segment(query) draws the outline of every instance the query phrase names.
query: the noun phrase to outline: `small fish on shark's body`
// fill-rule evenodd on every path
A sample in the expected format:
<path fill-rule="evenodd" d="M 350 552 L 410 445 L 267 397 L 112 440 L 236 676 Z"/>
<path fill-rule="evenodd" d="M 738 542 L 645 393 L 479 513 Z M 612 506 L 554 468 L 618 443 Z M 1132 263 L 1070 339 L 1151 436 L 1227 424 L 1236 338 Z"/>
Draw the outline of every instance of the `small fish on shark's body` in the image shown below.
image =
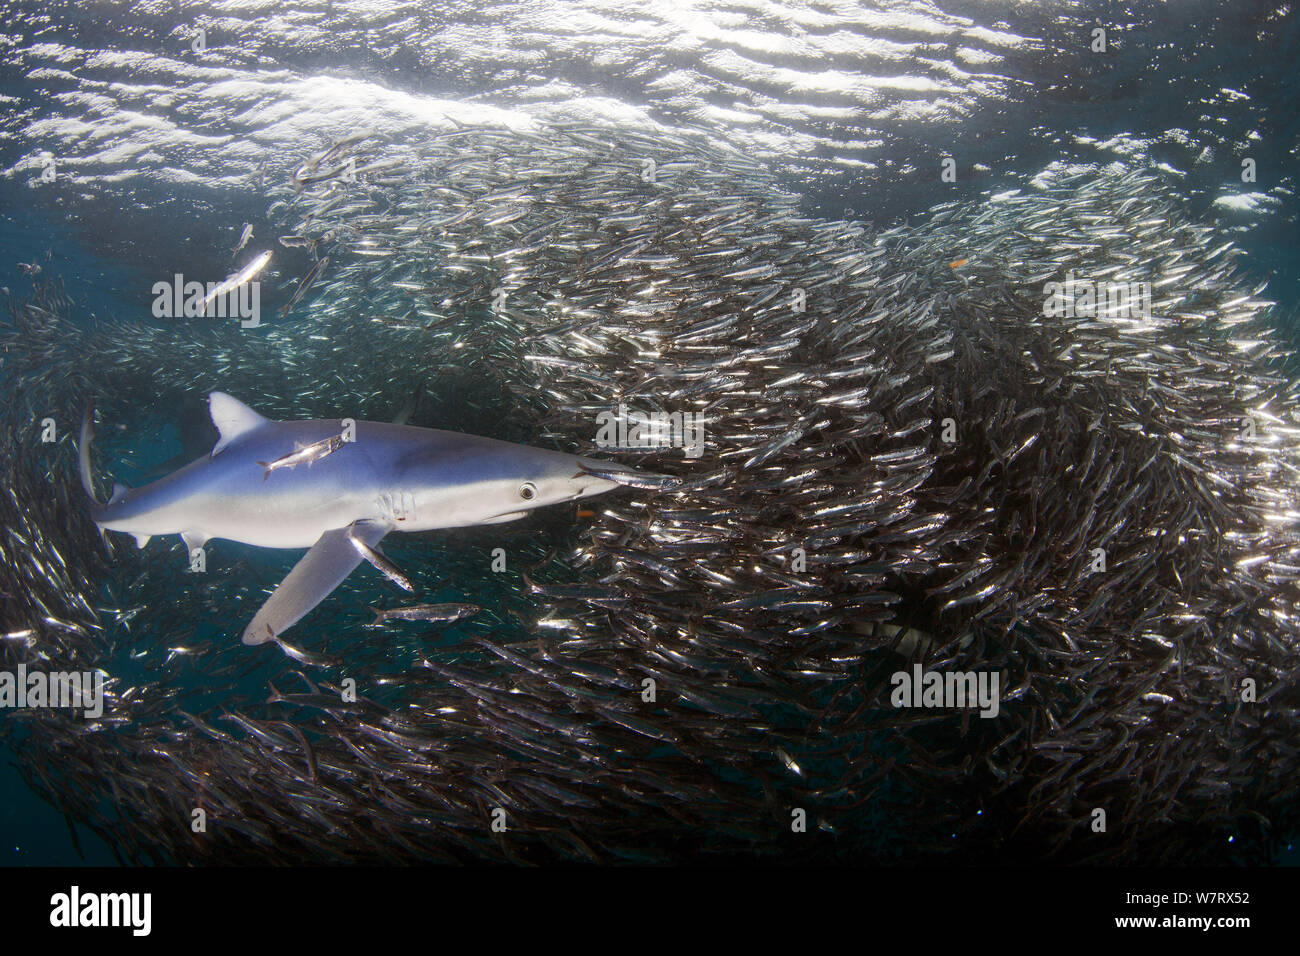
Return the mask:
<path fill-rule="evenodd" d="M 374 549 L 394 529 L 409 532 L 514 521 L 536 508 L 598 495 L 635 480 L 639 473 L 612 463 L 468 434 L 385 423 L 356 421 L 355 439 L 316 459 L 315 468 L 286 468 L 280 481 L 266 483 L 265 463 L 339 435 L 339 420 L 271 421 L 222 391 L 209 394 L 209 409 L 220 436 L 211 453 L 138 490 L 116 485 L 107 504 L 96 500 L 90 468 L 91 409 L 83 417 L 79 447 L 79 474 L 97 527 L 132 534 L 141 548 L 155 534 L 180 534 L 189 550 L 217 537 L 265 548 L 310 548 L 243 631 L 243 643 L 260 644 L 277 638 L 332 592 L 364 558 L 400 585 L 411 583 Z"/>
<path fill-rule="evenodd" d="M 439 603 L 437 604 L 424 604 L 380 610 L 375 608 L 375 617 L 370 626 L 377 626 L 390 620 L 421 621 L 444 623 L 452 623 L 475 615 L 483 609 L 479 606 L 467 603 Z"/>
<path fill-rule="evenodd" d="M 299 464 L 311 464 L 335 452 L 345 444 L 345 440 L 341 435 L 331 436 L 298 449 L 270 462 L 262 461 L 257 462 L 266 469 L 263 480 L 268 479 L 272 471 L 283 468 L 292 468 Z"/>

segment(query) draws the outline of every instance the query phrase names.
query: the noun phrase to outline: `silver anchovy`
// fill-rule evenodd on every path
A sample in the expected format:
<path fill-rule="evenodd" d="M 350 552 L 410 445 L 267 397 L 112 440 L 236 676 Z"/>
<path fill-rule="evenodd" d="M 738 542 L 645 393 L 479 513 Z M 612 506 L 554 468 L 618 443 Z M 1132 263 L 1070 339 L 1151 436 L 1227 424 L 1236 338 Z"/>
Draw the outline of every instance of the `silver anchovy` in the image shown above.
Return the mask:
<path fill-rule="evenodd" d="M 268 249 L 256 257 L 242 269 L 230 276 L 207 293 L 202 303 L 205 306 L 219 296 L 226 294 L 250 281 L 263 270 L 271 258 L 271 253 Z"/>
<path fill-rule="evenodd" d="M 647 490 L 671 490 L 684 482 L 682 478 L 674 476 L 628 470 L 614 466 L 603 466 L 583 465 L 580 473 L 628 487 Z"/>
<path fill-rule="evenodd" d="M 350 530 L 347 536 L 349 541 L 356 550 L 365 560 L 382 573 L 392 582 L 404 590 L 413 593 L 415 588 L 409 579 L 390 561 L 358 536 L 354 530 Z"/>
<path fill-rule="evenodd" d="M 300 464 L 311 464 L 322 459 L 338 450 L 346 443 L 341 435 L 331 436 L 298 449 L 270 462 L 258 461 L 265 469 L 263 481 L 268 479 L 272 471 L 284 468 L 292 468 Z"/>
<path fill-rule="evenodd" d="M 245 224 L 239 240 L 236 246 L 232 251 L 232 255 L 237 255 L 247 244 L 253 236 L 253 226 L 250 224 Z"/>
<path fill-rule="evenodd" d="M 372 626 L 384 623 L 389 620 L 419 621 L 450 623 L 470 617 L 480 612 L 482 608 L 477 605 L 465 603 L 441 603 L 437 604 L 424 604 L 380 610 L 376 609 Z"/>
<path fill-rule="evenodd" d="M 301 280 L 290 300 L 282 310 L 282 316 L 286 316 L 312 286 L 328 264 L 330 258 L 326 255 L 318 261 Z"/>

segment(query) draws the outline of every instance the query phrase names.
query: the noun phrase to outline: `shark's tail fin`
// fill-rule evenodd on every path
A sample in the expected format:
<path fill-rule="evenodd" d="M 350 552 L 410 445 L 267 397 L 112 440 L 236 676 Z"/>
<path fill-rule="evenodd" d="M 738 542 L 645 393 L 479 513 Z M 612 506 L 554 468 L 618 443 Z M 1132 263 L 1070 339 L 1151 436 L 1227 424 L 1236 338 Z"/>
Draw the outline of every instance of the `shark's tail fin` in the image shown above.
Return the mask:
<path fill-rule="evenodd" d="M 399 411 L 393 420 L 393 424 L 403 425 L 408 424 L 418 407 L 425 390 L 425 386 L 422 380 L 407 401 Z"/>
<path fill-rule="evenodd" d="M 95 492 L 90 460 L 90 447 L 94 437 L 93 418 L 94 405 L 90 404 L 86 407 L 81 424 L 78 451 L 80 480 L 84 490 L 91 503 L 92 516 L 97 520 L 107 505 L 99 501 Z M 112 504 L 120 499 L 129 489 L 122 485 L 116 483 L 108 504 Z"/>
<path fill-rule="evenodd" d="M 90 460 L 90 446 L 94 436 L 93 423 L 93 404 L 88 404 L 84 412 L 81 424 L 78 450 L 80 479 L 84 490 L 94 506 L 100 507 L 94 488 Z"/>

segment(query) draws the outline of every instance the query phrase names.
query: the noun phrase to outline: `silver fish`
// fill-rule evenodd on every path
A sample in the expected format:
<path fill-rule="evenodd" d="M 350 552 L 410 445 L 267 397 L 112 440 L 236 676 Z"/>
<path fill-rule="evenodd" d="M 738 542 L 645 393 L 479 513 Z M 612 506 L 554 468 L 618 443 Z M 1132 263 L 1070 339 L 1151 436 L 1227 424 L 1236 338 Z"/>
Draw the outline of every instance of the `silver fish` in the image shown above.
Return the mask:
<path fill-rule="evenodd" d="M 628 487 L 651 490 L 670 490 L 681 484 L 683 479 L 675 476 L 651 473 L 627 469 L 612 465 L 607 466 L 592 463 L 581 466 L 580 473 Z"/>
<path fill-rule="evenodd" d="M 355 534 L 349 533 L 347 537 L 349 542 L 364 559 L 400 588 L 413 593 L 416 589 L 407 577 L 390 561 Z"/>
<path fill-rule="evenodd" d="M 300 464 L 309 465 L 335 452 L 347 443 L 341 435 L 328 437 L 304 446 L 269 462 L 259 460 L 257 463 L 265 468 L 263 481 L 268 479 L 272 471 L 283 468 L 292 468 Z"/>
<path fill-rule="evenodd" d="M 253 226 L 250 224 L 245 224 L 237 244 L 232 251 L 232 255 L 237 255 L 247 244 L 253 236 Z"/>
<path fill-rule="evenodd" d="M 389 620 L 420 621 L 447 623 L 455 622 L 473 616 L 483 609 L 477 605 L 464 603 L 442 603 L 438 604 L 424 604 L 380 610 L 376 609 L 372 626 L 381 624 Z"/>
<path fill-rule="evenodd" d="M 262 271 L 271 259 L 271 252 L 267 250 L 258 255 L 243 268 L 230 276 L 207 293 L 203 301 L 205 307 L 213 300 L 234 290 L 250 281 Z"/>

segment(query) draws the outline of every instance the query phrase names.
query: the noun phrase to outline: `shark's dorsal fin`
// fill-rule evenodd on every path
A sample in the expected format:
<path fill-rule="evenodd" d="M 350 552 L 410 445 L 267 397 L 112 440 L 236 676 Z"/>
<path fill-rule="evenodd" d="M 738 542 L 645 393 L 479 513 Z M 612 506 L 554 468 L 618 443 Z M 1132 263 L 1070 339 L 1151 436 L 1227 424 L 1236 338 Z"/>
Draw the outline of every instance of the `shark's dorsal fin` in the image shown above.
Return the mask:
<path fill-rule="evenodd" d="M 211 456 L 215 456 L 234 440 L 266 423 L 268 420 L 238 400 L 223 392 L 211 392 L 208 397 L 210 413 L 214 424 L 220 433 L 220 437 L 212 449 Z"/>

